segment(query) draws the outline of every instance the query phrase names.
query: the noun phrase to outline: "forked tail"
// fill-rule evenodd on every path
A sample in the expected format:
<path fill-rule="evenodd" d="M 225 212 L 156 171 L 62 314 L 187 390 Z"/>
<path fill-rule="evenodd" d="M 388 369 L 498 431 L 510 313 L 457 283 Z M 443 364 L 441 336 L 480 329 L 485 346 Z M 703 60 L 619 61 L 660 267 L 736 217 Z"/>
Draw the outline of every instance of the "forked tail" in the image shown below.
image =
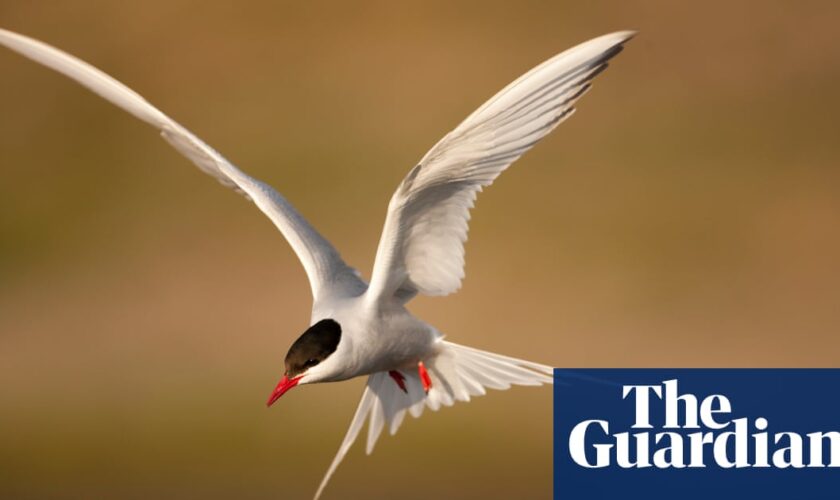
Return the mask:
<path fill-rule="evenodd" d="M 424 364 L 432 380 L 432 385 L 427 395 L 424 390 L 424 385 L 418 370 L 401 370 L 396 374 L 379 372 L 369 376 L 362 398 L 345 437 L 315 495 L 317 500 L 337 467 L 347 453 L 363 427 L 365 420 L 369 419 L 366 453 L 370 454 L 383 429 L 387 427 L 391 435 L 395 434 L 407 413 L 416 418 L 420 416 L 426 406 L 435 412 L 442 406 L 451 406 L 457 401 L 469 401 L 471 397 L 484 395 L 487 389 L 506 390 L 513 385 L 536 386 L 552 383 L 552 367 L 476 349 L 441 340 L 437 356 L 424 360 Z"/>

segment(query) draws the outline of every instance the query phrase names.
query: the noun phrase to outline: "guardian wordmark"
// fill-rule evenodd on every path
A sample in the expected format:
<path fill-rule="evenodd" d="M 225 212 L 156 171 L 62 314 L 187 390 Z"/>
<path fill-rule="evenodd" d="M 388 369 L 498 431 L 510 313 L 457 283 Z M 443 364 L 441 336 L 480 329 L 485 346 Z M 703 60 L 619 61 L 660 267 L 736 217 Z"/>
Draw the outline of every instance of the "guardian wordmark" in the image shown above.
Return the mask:
<path fill-rule="evenodd" d="M 655 467 L 660 468 L 706 467 L 708 450 L 715 466 L 726 468 L 737 467 L 840 467 L 840 431 L 800 433 L 784 431 L 773 433 L 768 432 L 769 423 L 767 418 L 733 417 L 732 402 L 723 394 L 712 394 L 700 400 L 693 394 L 678 394 L 678 379 L 666 380 L 660 385 L 625 385 L 622 389 L 622 399 L 633 399 L 635 418 L 630 430 L 610 434 L 610 421 L 601 419 L 588 419 L 577 424 L 571 432 L 568 446 L 570 455 L 579 466 L 590 468 L 608 467 L 613 463 L 623 468 Z M 651 421 L 652 398 L 664 400 L 664 423 L 658 433 Z M 594 461 L 587 456 L 589 450 L 594 451 Z"/>
<path fill-rule="evenodd" d="M 840 406 L 835 390 L 840 384 L 840 369 L 602 369 L 592 370 L 555 371 L 555 425 L 554 446 L 555 498 L 568 500 L 614 498 L 691 499 L 836 499 L 840 486 Z"/>

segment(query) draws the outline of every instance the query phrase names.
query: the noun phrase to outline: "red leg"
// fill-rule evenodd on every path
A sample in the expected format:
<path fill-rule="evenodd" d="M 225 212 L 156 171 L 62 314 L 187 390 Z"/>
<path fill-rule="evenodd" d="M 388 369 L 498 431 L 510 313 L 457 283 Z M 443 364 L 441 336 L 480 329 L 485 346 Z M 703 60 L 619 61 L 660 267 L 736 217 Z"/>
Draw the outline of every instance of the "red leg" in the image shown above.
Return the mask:
<path fill-rule="evenodd" d="M 405 385 L 405 378 L 400 371 L 392 370 L 388 372 L 403 392 L 408 393 Z"/>
<path fill-rule="evenodd" d="M 425 392 L 427 395 L 432 386 L 432 382 L 431 378 L 426 369 L 422 361 L 418 362 L 418 372 Z"/>

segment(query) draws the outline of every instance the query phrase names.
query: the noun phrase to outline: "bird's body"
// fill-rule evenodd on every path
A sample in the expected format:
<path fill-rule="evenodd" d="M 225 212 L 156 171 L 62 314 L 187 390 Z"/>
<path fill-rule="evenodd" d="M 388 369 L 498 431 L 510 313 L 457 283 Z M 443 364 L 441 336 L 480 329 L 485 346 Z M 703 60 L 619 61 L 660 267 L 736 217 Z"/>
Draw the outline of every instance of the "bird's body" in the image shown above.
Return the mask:
<path fill-rule="evenodd" d="M 633 32 L 619 32 L 595 38 L 545 61 L 500 91 L 436 144 L 408 174 L 391 197 L 369 284 L 344 262 L 335 248 L 324 238 L 275 190 L 241 171 L 221 155 L 132 90 L 89 64 L 39 41 L 0 28 L 0 44 L 65 75 L 160 131 L 164 139 L 208 174 L 252 200 L 280 230 L 300 260 L 309 278 L 313 299 L 310 327 L 292 344 L 286 356 L 284 376 L 269 399 L 269 405 L 298 384 L 341 381 L 360 376 L 369 376 L 358 408 L 342 444 L 316 494 L 316 499 L 368 420 L 367 452 L 371 451 L 384 428 L 394 435 L 407 412 L 417 418 L 426 406 L 433 410 L 486 393 L 486 389 L 506 389 L 513 385 L 539 385 L 553 382 L 549 366 L 474 349 L 447 341 L 437 329 L 412 315 L 405 306 L 417 294 L 440 296 L 456 292 L 464 276 L 464 245 L 471 208 L 478 193 L 530 148 L 575 111 L 573 105 L 589 89 L 591 80 L 607 67 L 607 61 L 619 53 Z"/>
<path fill-rule="evenodd" d="M 370 307 L 363 296 L 339 298 L 326 301 L 313 307 L 311 325 L 327 319 L 335 320 L 342 327 L 342 340 L 334 354 L 321 363 L 329 370 L 334 362 L 337 370 L 321 381 L 339 381 L 383 371 L 403 369 L 410 367 L 434 355 L 437 343 L 442 337 L 434 328 L 412 315 L 402 304 L 396 303 L 385 304 L 381 307 Z"/>

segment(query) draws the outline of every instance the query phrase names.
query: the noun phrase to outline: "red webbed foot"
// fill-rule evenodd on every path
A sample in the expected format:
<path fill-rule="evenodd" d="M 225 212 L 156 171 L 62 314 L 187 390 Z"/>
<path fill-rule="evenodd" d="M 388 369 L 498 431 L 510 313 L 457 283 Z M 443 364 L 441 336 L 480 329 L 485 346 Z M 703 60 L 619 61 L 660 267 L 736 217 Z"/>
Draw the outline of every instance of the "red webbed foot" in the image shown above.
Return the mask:
<path fill-rule="evenodd" d="M 400 372 L 395 370 L 392 370 L 388 372 L 395 382 L 403 392 L 407 393 L 407 389 L 405 385 L 405 379 L 404 375 Z"/>
<path fill-rule="evenodd" d="M 418 373 L 420 378 L 423 385 L 423 389 L 427 395 L 432 386 L 432 382 L 431 378 L 422 361 L 418 362 Z"/>

